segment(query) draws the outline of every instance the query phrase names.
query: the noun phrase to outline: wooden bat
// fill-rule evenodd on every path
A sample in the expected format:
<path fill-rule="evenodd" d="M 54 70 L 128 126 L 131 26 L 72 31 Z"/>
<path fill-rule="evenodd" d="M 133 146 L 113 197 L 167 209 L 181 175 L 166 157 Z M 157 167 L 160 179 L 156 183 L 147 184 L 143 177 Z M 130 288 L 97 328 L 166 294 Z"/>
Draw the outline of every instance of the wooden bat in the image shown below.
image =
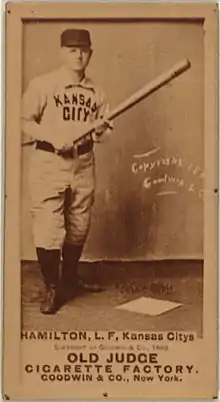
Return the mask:
<path fill-rule="evenodd" d="M 180 75 L 191 67 L 190 60 L 184 59 L 176 64 L 169 70 L 163 73 L 153 80 L 134 93 L 128 98 L 122 102 L 116 107 L 106 116 L 105 115 L 105 120 L 110 121 L 114 119 L 138 103 L 142 100 L 156 91 Z M 100 122 L 96 121 L 88 127 L 87 125 L 86 132 L 80 133 L 74 141 L 73 144 L 76 144 L 80 140 L 87 136 L 89 134 L 93 133 L 100 126 Z M 22 145 L 26 145 L 34 142 L 30 141 L 22 144 Z"/>
<path fill-rule="evenodd" d="M 168 83 L 190 68 L 191 64 L 189 60 L 185 59 L 175 65 L 169 70 L 165 72 L 160 75 L 155 79 L 147 84 L 139 90 L 131 95 L 131 96 L 121 103 L 110 112 L 105 118 L 105 119 L 110 121 L 114 119 L 135 105 L 142 100 L 156 91 L 160 88 Z M 80 134 L 74 142 L 75 143 L 82 139 L 90 133 L 94 132 L 98 127 L 98 125 L 95 121 L 91 126 L 85 133 Z"/>

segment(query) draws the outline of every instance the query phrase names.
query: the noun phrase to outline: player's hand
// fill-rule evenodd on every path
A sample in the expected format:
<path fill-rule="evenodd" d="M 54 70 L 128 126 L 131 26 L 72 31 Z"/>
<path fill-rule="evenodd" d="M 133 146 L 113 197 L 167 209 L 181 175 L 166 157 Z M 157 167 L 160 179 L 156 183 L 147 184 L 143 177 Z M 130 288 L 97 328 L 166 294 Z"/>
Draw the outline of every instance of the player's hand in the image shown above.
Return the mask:
<path fill-rule="evenodd" d="M 58 122 L 55 126 L 51 127 L 48 135 L 48 141 L 52 143 L 52 144 L 56 150 L 70 150 L 73 146 L 73 142 L 72 127 L 66 124 L 63 124 L 63 122 L 59 123 Z"/>
<path fill-rule="evenodd" d="M 100 138 L 106 131 L 107 130 L 111 130 L 113 129 L 113 125 L 112 122 L 106 119 L 101 119 L 101 118 L 97 120 L 96 120 L 95 124 L 97 124 L 97 127 L 92 135 L 94 141 L 98 142 Z"/>
<path fill-rule="evenodd" d="M 51 135 L 51 141 L 54 147 L 59 150 L 67 151 L 73 148 L 74 144 L 77 140 L 77 138 L 78 138 L 87 133 L 91 127 L 91 124 L 87 124 L 80 122 L 74 122 L 74 124 L 66 122 L 61 122 L 63 123 L 57 124 L 57 125 L 54 132 L 54 139 Z"/>
<path fill-rule="evenodd" d="M 69 150 L 72 148 L 73 148 L 73 142 L 72 138 L 64 138 L 60 137 L 62 138 L 57 138 L 53 140 L 52 139 L 52 144 L 56 150 L 68 151 Z"/>

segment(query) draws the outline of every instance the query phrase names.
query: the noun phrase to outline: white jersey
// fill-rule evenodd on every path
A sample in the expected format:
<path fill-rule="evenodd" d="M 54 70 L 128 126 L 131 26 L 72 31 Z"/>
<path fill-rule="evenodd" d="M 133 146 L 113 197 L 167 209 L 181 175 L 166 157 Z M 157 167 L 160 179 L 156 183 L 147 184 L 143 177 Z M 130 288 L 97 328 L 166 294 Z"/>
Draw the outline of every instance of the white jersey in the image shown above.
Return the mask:
<path fill-rule="evenodd" d="M 74 139 L 74 130 L 76 135 L 80 129 L 86 125 L 90 124 L 99 118 L 105 117 L 109 111 L 109 106 L 106 101 L 103 91 L 97 86 L 88 77 L 84 77 L 79 83 L 74 83 L 71 79 L 66 68 L 63 66 L 57 70 L 37 77 L 32 80 L 23 96 L 22 107 L 22 119 L 29 121 L 34 121 L 41 125 L 45 134 L 45 141 L 53 140 L 53 136 L 62 135 L 63 129 L 71 130 Z"/>

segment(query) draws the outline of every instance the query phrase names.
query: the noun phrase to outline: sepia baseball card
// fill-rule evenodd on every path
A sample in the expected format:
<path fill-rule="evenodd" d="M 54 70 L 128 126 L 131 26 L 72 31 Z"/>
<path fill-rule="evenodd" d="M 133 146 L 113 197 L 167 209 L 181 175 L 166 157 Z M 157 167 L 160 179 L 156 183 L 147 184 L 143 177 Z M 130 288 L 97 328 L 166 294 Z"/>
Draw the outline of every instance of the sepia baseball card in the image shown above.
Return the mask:
<path fill-rule="evenodd" d="M 89 400 L 177 398 L 217 399 L 218 386 L 217 357 L 217 203 L 218 196 L 217 89 L 217 39 L 218 9 L 215 3 L 126 3 L 12 2 L 5 4 L 5 212 L 3 330 L 3 399 L 18 400 Z"/>

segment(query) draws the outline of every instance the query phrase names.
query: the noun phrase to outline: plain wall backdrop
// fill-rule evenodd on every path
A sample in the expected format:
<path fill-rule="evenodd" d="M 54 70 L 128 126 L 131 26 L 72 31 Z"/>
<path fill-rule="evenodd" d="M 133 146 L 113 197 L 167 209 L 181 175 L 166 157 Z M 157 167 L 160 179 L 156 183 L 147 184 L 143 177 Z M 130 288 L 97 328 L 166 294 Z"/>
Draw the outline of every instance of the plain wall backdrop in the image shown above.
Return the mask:
<path fill-rule="evenodd" d="M 124 259 L 133 260 L 181 258 L 203 258 L 203 203 L 202 199 L 204 151 L 203 92 L 203 27 L 201 22 L 169 21 L 104 21 L 82 22 L 77 21 L 43 22 L 24 22 L 23 41 L 23 91 L 30 80 L 37 75 L 52 70 L 60 66 L 59 54 L 60 34 L 65 28 L 78 27 L 89 29 L 92 37 L 94 53 L 87 73 L 103 88 L 112 108 L 147 83 L 183 59 L 188 58 L 192 65 L 188 71 L 116 119 L 114 132 L 101 144 L 95 146 L 96 162 L 97 188 L 91 228 L 82 258 L 89 260 L 107 259 L 112 260 Z M 21 224 L 21 259 L 36 259 L 31 230 L 27 181 L 28 160 L 30 153 L 30 147 L 25 146 L 22 155 Z"/>

